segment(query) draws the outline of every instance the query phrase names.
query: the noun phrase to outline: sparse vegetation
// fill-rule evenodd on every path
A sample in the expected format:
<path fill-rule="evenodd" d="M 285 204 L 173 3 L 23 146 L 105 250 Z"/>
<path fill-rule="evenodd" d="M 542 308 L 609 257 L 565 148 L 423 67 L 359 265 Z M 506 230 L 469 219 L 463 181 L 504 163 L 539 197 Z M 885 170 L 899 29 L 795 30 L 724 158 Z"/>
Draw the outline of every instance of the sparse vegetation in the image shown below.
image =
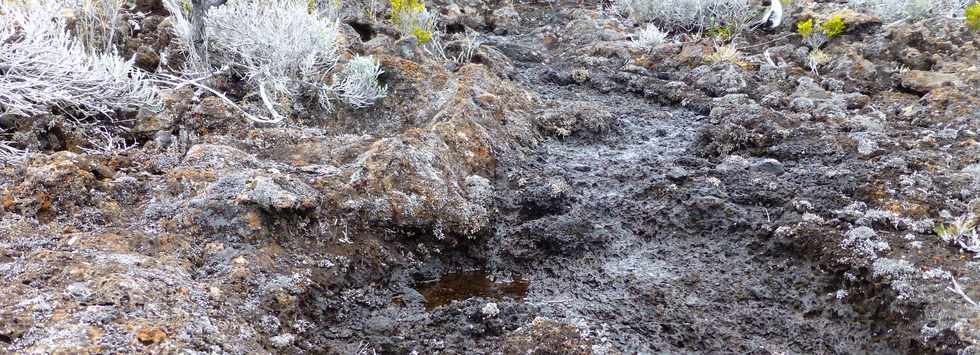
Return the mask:
<path fill-rule="evenodd" d="M 803 39 L 811 37 L 814 33 L 814 21 L 812 18 L 805 21 L 802 21 L 797 24 L 797 32 Z"/>
<path fill-rule="evenodd" d="M 965 22 L 967 27 L 975 31 L 980 31 L 980 1 L 967 7 L 964 12 L 965 16 Z"/>
<path fill-rule="evenodd" d="M 166 10 L 154 1 L 92 0 L 2 0 L 22 12 L 40 3 L 58 4 L 22 18 L 0 7 L 0 280 L 0 353 L 168 352 L 295 353 L 447 352 L 670 353 L 748 351 L 761 348 L 785 353 L 968 352 L 975 341 L 980 247 L 980 165 L 975 154 L 977 58 L 974 10 L 950 12 L 949 18 L 886 22 L 845 9 L 847 1 L 797 1 L 783 14 L 780 1 L 630 0 L 632 19 L 595 10 L 595 3 L 499 2 L 427 3 L 423 0 L 337 0 L 167 0 Z M 746 17 L 729 17 L 739 4 L 746 4 Z M 643 8 L 660 11 L 638 21 Z M 758 327 L 731 326 L 747 319 Z"/>
<path fill-rule="evenodd" d="M 435 16 L 427 10 L 422 0 L 390 0 L 391 10 L 391 21 L 403 36 L 414 37 L 420 46 L 429 42 L 433 39 L 435 21 Z"/>
<path fill-rule="evenodd" d="M 729 42 L 734 38 L 735 34 L 733 30 L 730 26 L 720 26 L 708 30 L 706 33 L 708 36 L 713 38 L 721 42 Z"/>
<path fill-rule="evenodd" d="M 632 40 L 632 43 L 634 47 L 646 49 L 649 53 L 667 41 L 668 34 L 662 31 L 654 24 L 648 24 L 642 31 L 638 32 Z"/>
<path fill-rule="evenodd" d="M 2 3 L 0 7 L 0 74 L 0 111 L 5 114 L 20 116 L 29 116 L 56 111 L 79 119 L 96 115 L 108 117 L 117 109 L 147 104 L 155 100 L 157 92 L 146 74 L 133 66 L 133 61 L 120 58 L 111 51 L 100 50 L 103 46 L 86 45 L 82 40 L 69 32 L 69 24 L 60 5 L 53 2 L 38 2 L 21 5 Z"/>
<path fill-rule="evenodd" d="M 738 64 L 738 62 L 741 57 L 741 52 L 733 45 L 729 44 L 729 45 L 716 46 L 713 53 L 705 57 L 705 62 L 709 64 L 726 63 Z"/>
<path fill-rule="evenodd" d="M 0 164 L 9 163 L 13 163 L 18 162 L 24 159 L 27 155 L 27 151 L 22 149 L 15 148 L 13 142 L 5 141 L 0 140 Z"/>
<path fill-rule="evenodd" d="M 963 250 L 973 253 L 980 253 L 980 235 L 978 235 L 976 228 L 976 216 L 969 214 L 956 218 L 950 225 L 940 224 L 935 227 L 934 231 L 937 236 L 945 242 L 959 246 Z"/>
<path fill-rule="evenodd" d="M 120 10 L 126 2 L 118 0 L 81 0 L 69 11 L 74 19 L 73 31 L 76 37 L 91 51 L 108 53 L 113 51 L 117 39 L 115 30 L 120 20 Z"/>
<path fill-rule="evenodd" d="M 805 21 L 801 21 L 797 23 L 797 34 L 801 36 L 805 43 L 812 49 L 817 49 L 821 47 L 829 41 L 843 34 L 846 29 L 846 25 L 840 16 L 834 16 L 828 20 L 821 23 L 812 18 Z"/>
<path fill-rule="evenodd" d="M 846 29 L 846 24 L 840 15 L 832 17 L 824 22 L 819 22 L 815 19 L 811 18 L 797 23 L 797 34 L 802 38 L 804 42 L 810 49 L 805 59 L 805 63 L 815 75 L 818 73 L 820 67 L 830 62 L 832 58 L 827 52 L 821 49 L 826 43 L 844 33 Z"/>
<path fill-rule="evenodd" d="M 813 73 L 818 73 L 820 67 L 830 62 L 832 58 L 824 51 L 820 49 L 812 49 L 807 56 L 807 64 Z"/>
<path fill-rule="evenodd" d="M 830 40 L 834 39 L 844 33 L 846 26 L 842 17 L 838 15 L 835 15 L 820 25 L 821 30 L 826 37 Z"/>
<path fill-rule="evenodd" d="M 303 0 L 290 0 L 278 2 L 269 0 L 247 1 L 235 0 L 210 10 L 204 20 L 203 38 L 206 54 L 203 58 L 190 51 L 191 67 L 209 73 L 224 69 L 245 80 L 258 93 L 272 118 L 249 117 L 258 122 L 280 122 L 287 116 L 280 112 L 289 112 L 296 104 L 315 107 L 327 111 L 332 109 L 331 98 L 335 91 L 334 85 L 326 80 L 333 71 L 340 54 L 337 19 L 310 11 L 311 3 Z M 349 81 L 352 76 L 345 74 L 340 94 L 346 102 L 356 103 L 355 107 L 362 107 L 377 99 L 379 93 L 383 96 L 383 89 L 369 90 L 376 80 L 358 84 Z M 175 0 L 168 0 L 167 4 L 175 19 L 175 28 L 187 47 L 192 47 L 194 33 L 191 21 L 181 10 Z M 354 96 L 369 93 L 367 97 Z M 360 74 L 359 78 L 368 78 Z"/>
<path fill-rule="evenodd" d="M 347 63 L 343 71 L 333 79 L 336 84 L 335 88 L 341 98 L 351 106 L 357 108 L 361 108 L 368 107 L 374 104 L 376 100 L 380 99 L 386 96 L 387 88 L 378 83 L 378 78 L 383 72 L 380 65 L 374 58 L 367 56 L 356 56 Z"/>
<path fill-rule="evenodd" d="M 64 124 L 79 135 L 78 149 L 114 153 L 112 148 L 131 145 L 114 134 L 120 129 L 115 126 L 118 112 L 156 104 L 159 92 L 148 74 L 135 67 L 134 59 L 126 60 L 116 54 L 114 29 L 119 19 L 119 3 L 112 1 L 87 1 L 66 5 L 53 1 L 0 3 L 0 115 L 18 120 L 51 114 L 70 118 Z M 21 161 L 33 147 L 23 143 L 16 133 L 0 127 L 0 164 Z"/>
<path fill-rule="evenodd" d="M 627 13 L 638 21 L 651 22 L 665 29 L 680 31 L 695 31 L 700 32 L 712 29 L 726 27 L 736 34 L 745 28 L 755 14 L 753 8 L 748 0 L 618 0 L 616 5 L 620 12 Z"/>

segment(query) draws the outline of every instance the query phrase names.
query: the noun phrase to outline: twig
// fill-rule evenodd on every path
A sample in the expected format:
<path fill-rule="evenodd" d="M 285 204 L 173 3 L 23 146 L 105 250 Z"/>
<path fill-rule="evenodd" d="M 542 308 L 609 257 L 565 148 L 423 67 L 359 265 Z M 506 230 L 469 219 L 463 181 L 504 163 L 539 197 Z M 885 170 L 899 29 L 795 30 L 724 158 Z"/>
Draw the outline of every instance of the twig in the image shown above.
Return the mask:
<path fill-rule="evenodd" d="M 951 282 L 952 280 L 953 287 L 948 287 L 945 289 L 952 291 L 957 294 L 961 296 L 964 300 L 973 306 L 978 308 L 978 304 L 969 297 L 965 293 L 957 281 L 955 277 L 951 277 Z"/>
<path fill-rule="evenodd" d="M 753 45 L 748 46 L 741 48 L 744 50 L 766 45 L 771 44 L 776 42 L 790 37 L 796 35 L 794 34 L 787 34 L 776 38 L 770 41 Z"/>
<path fill-rule="evenodd" d="M 188 85 L 200 88 L 210 92 L 230 105 L 242 113 L 245 117 L 254 122 L 259 123 L 276 123 L 281 120 L 270 120 L 257 117 L 249 113 L 225 95 L 222 93 L 199 82 L 200 81 L 205 79 L 208 77 L 204 77 L 196 79 L 189 79 L 183 78 L 170 74 L 160 74 L 159 77 L 170 80 L 153 79 L 155 83 L 173 85 L 177 88 Z"/>
<path fill-rule="evenodd" d="M 279 114 L 275 108 L 273 104 L 269 98 L 265 88 L 265 82 L 260 82 L 258 86 L 259 86 L 259 90 L 260 96 L 264 104 L 273 117 L 273 120 L 256 121 L 262 123 L 277 123 L 282 121 L 285 118 Z"/>

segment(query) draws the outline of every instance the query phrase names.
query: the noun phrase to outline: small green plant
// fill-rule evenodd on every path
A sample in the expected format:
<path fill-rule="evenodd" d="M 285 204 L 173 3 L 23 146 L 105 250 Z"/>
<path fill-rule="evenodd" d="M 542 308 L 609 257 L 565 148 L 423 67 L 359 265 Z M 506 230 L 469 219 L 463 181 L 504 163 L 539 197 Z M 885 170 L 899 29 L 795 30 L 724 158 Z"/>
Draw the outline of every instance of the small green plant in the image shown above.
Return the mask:
<path fill-rule="evenodd" d="M 727 42 L 731 41 L 734 37 L 734 29 L 730 26 L 720 26 L 709 29 L 706 33 L 708 36 L 716 39 L 722 42 Z"/>
<path fill-rule="evenodd" d="M 713 53 L 705 57 L 704 59 L 707 64 L 725 63 L 738 64 L 741 54 L 741 53 L 734 45 L 730 44 L 731 45 L 716 46 Z"/>
<path fill-rule="evenodd" d="M 966 214 L 957 218 L 948 226 L 944 224 L 937 225 L 934 230 L 937 236 L 945 242 L 958 246 L 963 250 L 980 255 L 980 235 L 977 231 L 976 226 L 977 217 L 972 214 Z"/>
<path fill-rule="evenodd" d="M 818 69 L 822 66 L 830 62 L 832 58 L 827 53 L 820 49 L 814 49 L 810 51 L 807 57 L 807 64 L 811 69 L 814 74 L 818 73 Z"/>
<path fill-rule="evenodd" d="M 966 8 L 965 13 L 966 21 L 965 19 L 966 26 L 975 31 L 980 31 L 980 2 L 976 2 Z"/>
<path fill-rule="evenodd" d="M 391 19 L 394 24 L 404 36 L 411 36 L 416 38 L 420 46 L 432 40 L 434 24 L 433 16 L 428 12 L 422 0 L 389 0 L 392 9 L 391 15 Z"/>
<path fill-rule="evenodd" d="M 820 25 L 822 32 L 826 35 L 828 39 L 833 39 L 844 33 L 846 26 L 843 19 L 840 15 L 836 15 L 822 24 Z"/>
<path fill-rule="evenodd" d="M 415 28 L 411 34 L 417 39 L 419 44 L 424 44 L 431 41 L 433 35 L 431 31 L 427 30 L 423 30 L 422 28 Z"/>
<path fill-rule="evenodd" d="M 820 47 L 830 40 L 839 36 L 845 32 L 846 28 L 846 24 L 841 16 L 837 15 L 824 22 L 820 23 L 811 18 L 797 23 L 797 32 L 810 47 L 815 49 Z"/>
<path fill-rule="evenodd" d="M 934 232 L 938 237 L 947 242 L 954 242 L 974 232 L 975 228 L 975 224 L 973 216 L 961 216 L 948 226 L 942 223 L 934 227 Z"/>
<path fill-rule="evenodd" d="M 420 12 L 425 11 L 424 4 L 416 0 L 389 0 L 392 7 L 392 17 L 393 21 L 397 22 L 400 20 L 400 16 L 406 13 L 416 12 Z"/>
<path fill-rule="evenodd" d="M 813 34 L 814 26 L 814 21 L 812 18 L 805 21 L 797 22 L 797 33 L 804 39 L 809 37 Z"/>

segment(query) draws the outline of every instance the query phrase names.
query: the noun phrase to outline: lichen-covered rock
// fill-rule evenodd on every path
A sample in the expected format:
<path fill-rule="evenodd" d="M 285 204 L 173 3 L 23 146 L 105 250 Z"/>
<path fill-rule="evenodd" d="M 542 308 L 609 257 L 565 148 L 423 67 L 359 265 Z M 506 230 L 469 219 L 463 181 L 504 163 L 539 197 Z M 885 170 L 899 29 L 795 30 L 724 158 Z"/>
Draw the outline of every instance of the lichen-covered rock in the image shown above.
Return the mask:
<path fill-rule="evenodd" d="M 730 94 L 746 93 L 750 84 L 750 82 L 740 67 L 734 64 L 718 64 L 716 65 L 699 67 L 692 71 L 690 75 L 694 78 L 695 87 L 703 91 L 712 97 L 719 97 Z"/>
<path fill-rule="evenodd" d="M 299 178 L 272 170 L 257 170 L 259 163 L 251 156 L 244 152 L 227 146 L 215 145 L 195 145 L 188 152 L 181 167 L 173 171 L 168 178 L 172 183 L 172 188 L 155 197 L 143 214 L 143 218 L 152 223 L 161 224 L 173 230 L 197 231 L 204 233 L 215 233 L 219 236 L 229 236 L 250 238 L 270 235 L 281 222 L 279 216 L 289 219 L 289 215 L 310 213 L 318 209 L 320 193 Z"/>
<path fill-rule="evenodd" d="M 497 159 L 520 157 L 525 145 L 532 144 L 537 139 L 534 127 L 528 116 L 537 105 L 533 96 L 501 81 L 481 65 L 465 65 L 453 76 L 443 73 L 435 76 L 436 80 L 421 76 L 419 65 L 401 59 L 387 58 L 395 81 L 390 89 L 399 95 L 388 99 L 386 104 L 414 97 L 431 104 L 396 106 L 392 113 L 421 106 L 422 111 L 407 111 L 402 115 L 403 124 L 411 126 L 399 134 L 377 139 L 339 170 L 347 180 L 339 180 L 337 175 L 316 183 L 334 206 L 359 214 L 367 222 L 381 226 L 430 231 L 440 237 L 444 234 L 456 236 L 475 236 L 489 227 L 488 204 L 471 202 L 464 185 L 467 177 L 475 175 L 488 178 L 495 175 Z M 425 70 L 442 71 L 432 65 Z"/>
<path fill-rule="evenodd" d="M 82 209 L 99 205 L 102 200 L 98 198 L 97 190 L 102 189 L 101 180 L 112 178 L 114 173 L 110 168 L 89 157 L 64 151 L 50 155 L 40 156 L 31 161 L 23 173 L 23 180 L 8 191 L 6 208 L 30 215 L 42 215 L 48 218 L 78 214 Z"/>
<path fill-rule="evenodd" d="M 775 143 L 780 137 L 780 128 L 775 120 L 770 119 L 772 112 L 757 103 L 746 95 L 733 94 L 714 99 L 714 106 L 709 116 L 712 120 L 712 125 L 703 128 L 698 140 L 701 152 L 707 156 L 716 156 L 725 155 L 744 150 L 757 151 L 764 149 Z"/>

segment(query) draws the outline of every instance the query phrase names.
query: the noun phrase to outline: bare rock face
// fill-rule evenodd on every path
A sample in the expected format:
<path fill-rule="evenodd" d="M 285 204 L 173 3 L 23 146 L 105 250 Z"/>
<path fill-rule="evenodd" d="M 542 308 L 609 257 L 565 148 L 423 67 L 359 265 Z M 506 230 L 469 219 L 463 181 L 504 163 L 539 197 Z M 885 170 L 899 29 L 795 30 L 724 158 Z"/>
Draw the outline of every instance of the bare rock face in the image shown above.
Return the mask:
<path fill-rule="evenodd" d="M 946 86 L 962 85 L 955 74 L 915 70 L 911 70 L 901 75 L 900 83 L 903 88 L 924 94 L 936 89 Z"/>

